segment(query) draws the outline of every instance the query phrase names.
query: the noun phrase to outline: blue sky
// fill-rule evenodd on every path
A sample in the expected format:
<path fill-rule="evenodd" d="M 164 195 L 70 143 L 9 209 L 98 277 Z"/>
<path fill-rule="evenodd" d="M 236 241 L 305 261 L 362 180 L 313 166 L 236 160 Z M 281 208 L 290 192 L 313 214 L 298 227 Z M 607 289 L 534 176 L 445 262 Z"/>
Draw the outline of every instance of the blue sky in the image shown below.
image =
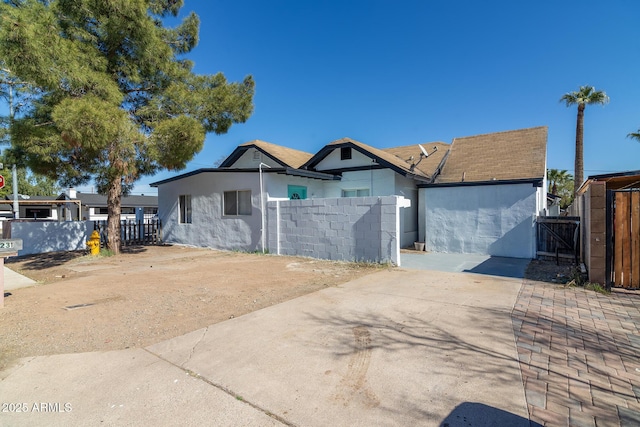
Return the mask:
<path fill-rule="evenodd" d="M 226 135 L 208 135 L 203 149 L 183 172 L 209 166 L 231 153 L 238 144 L 258 139 L 314 153 L 330 141 L 347 136 L 378 148 L 441 141 L 449 143 L 456 137 L 548 125 L 548 168 L 573 170 L 574 158 L 576 107 L 568 108 L 558 100 L 566 93 L 587 84 L 607 92 L 612 101 L 606 106 L 589 106 L 585 115 L 585 175 L 640 169 L 640 143 L 625 137 L 640 128 L 640 3 L 636 0 L 493 1 L 289 0 L 253 1 L 185 1 L 181 17 L 193 10 L 201 17 L 200 44 L 188 57 L 196 62 L 195 71 L 201 74 L 223 73 L 234 82 L 251 73 L 256 81 L 255 111 L 247 123 L 234 125 Z M 134 192 L 149 194 L 156 192 L 147 184 L 178 173 L 166 172 L 140 180 Z"/>

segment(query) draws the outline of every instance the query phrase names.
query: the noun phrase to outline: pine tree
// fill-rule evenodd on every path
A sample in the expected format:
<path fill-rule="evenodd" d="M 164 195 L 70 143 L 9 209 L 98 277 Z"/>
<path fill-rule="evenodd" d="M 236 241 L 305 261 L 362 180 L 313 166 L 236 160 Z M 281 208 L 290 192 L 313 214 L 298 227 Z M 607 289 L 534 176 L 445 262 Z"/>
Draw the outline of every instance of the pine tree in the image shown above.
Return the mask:
<path fill-rule="evenodd" d="M 108 246 L 115 253 L 119 252 L 121 198 L 141 176 L 153 174 L 161 169 L 180 170 L 202 149 L 206 133 L 225 134 L 233 123 L 244 123 L 252 113 L 254 85 L 251 75 L 237 83 L 228 83 L 223 74 L 199 75 L 192 71 L 192 64 L 185 57 L 198 43 L 199 17 L 192 12 L 175 28 L 164 27 L 163 17 L 177 16 L 183 2 L 179 0 L 16 0 L 0 2 L 0 56 L 14 75 L 38 88 L 39 95 L 31 100 L 28 110 L 13 123 L 11 154 L 33 170 L 57 180 L 64 186 L 79 186 L 94 178 L 99 192 L 108 196 Z"/>

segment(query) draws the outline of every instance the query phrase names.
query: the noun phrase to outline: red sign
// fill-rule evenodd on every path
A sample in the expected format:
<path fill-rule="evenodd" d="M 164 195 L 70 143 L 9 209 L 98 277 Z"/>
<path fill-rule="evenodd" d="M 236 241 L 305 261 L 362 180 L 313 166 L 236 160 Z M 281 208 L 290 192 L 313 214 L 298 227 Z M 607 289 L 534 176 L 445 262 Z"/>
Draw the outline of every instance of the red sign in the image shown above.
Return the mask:
<path fill-rule="evenodd" d="M 5 180 L 3 176 L 1 174 L 0 177 L 0 189 L 4 188 L 5 184 Z"/>

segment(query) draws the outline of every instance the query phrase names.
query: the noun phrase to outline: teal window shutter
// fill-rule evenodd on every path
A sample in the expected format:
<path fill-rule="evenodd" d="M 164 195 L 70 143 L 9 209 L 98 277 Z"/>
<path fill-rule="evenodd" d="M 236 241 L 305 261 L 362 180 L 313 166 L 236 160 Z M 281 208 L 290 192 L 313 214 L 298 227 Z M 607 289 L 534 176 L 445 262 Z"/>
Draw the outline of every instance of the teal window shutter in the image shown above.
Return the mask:
<path fill-rule="evenodd" d="M 288 185 L 288 198 L 293 200 L 300 199 L 306 199 L 307 197 L 307 187 L 304 186 Z"/>

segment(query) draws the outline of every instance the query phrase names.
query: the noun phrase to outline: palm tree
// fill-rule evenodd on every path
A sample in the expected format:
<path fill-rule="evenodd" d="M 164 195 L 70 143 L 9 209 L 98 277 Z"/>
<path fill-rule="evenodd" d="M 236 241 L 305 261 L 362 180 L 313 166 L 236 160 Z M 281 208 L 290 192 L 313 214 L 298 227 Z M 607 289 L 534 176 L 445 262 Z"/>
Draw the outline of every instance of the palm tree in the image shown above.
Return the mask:
<path fill-rule="evenodd" d="M 640 128 L 637 132 L 630 133 L 626 136 L 628 137 L 640 141 Z"/>
<path fill-rule="evenodd" d="M 547 172 L 547 178 L 549 183 L 549 187 L 548 191 L 554 195 L 558 195 L 558 191 L 559 187 L 564 188 L 569 181 L 573 178 L 571 174 L 569 174 L 567 170 L 549 169 Z"/>
<path fill-rule="evenodd" d="M 549 182 L 548 192 L 556 196 L 560 196 L 560 207 L 565 210 L 572 202 L 574 193 L 573 189 L 574 185 L 573 180 L 573 176 L 566 170 L 549 169 L 547 172 L 547 178 Z"/>
<path fill-rule="evenodd" d="M 609 102 L 609 98 L 604 91 L 596 91 L 594 87 L 590 86 L 580 86 L 579 91 L 569 92 L 561 97 L 560 102 L 565 102 L 567 107 L 574 105 L 578 106 L 576 130 L 576 144 L 575 159 L 574 182 L 574 194 L 575 196 L 583 180 L 584 168 L 583 156 L 584 140 L 583 129 L 584 111 L 587 105 L 592 104 L 599 104 L 603 105 Z"/>

